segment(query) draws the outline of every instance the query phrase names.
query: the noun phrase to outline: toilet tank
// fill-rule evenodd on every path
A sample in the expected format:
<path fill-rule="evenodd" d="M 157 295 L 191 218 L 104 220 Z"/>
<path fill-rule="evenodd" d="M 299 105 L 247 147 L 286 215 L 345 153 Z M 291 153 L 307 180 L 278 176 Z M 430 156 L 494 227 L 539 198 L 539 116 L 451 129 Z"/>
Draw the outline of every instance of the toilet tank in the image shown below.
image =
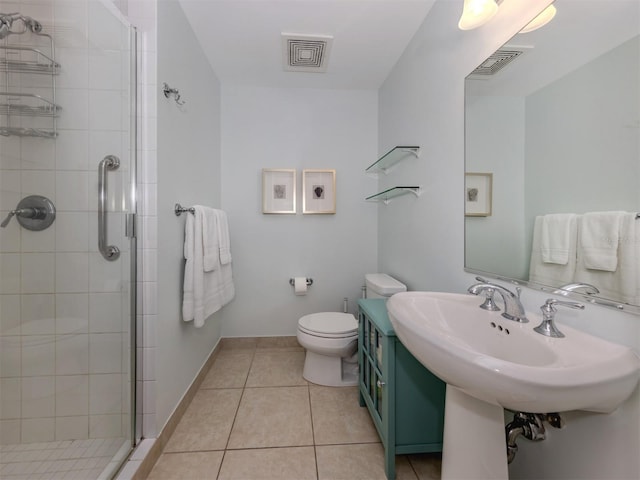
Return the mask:
<path fill-rule="evenodd" d="M 387 298 L 398 292 L 403 292 L 407 290 L 406 286 L 397 280 L 386 274 L 377 273 L 373 274 L 365 274 L 366 298 Z"/>

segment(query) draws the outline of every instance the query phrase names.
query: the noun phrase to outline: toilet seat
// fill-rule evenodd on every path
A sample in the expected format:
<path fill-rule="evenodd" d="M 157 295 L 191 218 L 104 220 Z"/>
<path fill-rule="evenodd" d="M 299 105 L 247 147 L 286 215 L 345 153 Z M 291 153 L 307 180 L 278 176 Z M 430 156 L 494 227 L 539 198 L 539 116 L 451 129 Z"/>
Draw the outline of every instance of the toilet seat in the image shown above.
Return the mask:
<path fill-rule="evenodd" d="M 352 314 L 335 312 L 323 312 L 303 316 L 299 319 L 298 324 L 299 330 L 310 335 L 326 338 L 345 338 L 357 336 L 358 323 Z"/>

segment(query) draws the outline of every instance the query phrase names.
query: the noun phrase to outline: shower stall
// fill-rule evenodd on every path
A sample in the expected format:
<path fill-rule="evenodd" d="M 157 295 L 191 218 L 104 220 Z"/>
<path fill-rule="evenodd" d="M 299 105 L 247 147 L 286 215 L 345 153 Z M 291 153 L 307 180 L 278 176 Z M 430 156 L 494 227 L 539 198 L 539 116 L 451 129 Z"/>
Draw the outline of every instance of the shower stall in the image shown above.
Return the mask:
<path fill-rule="evenodd" d="M 4 478 L 112 478 L 135 444 L 135 284 L 136 249 L 135 228 L 136 196 L 136 40 L 135 31 L 109 2 L 98 0 L 16 0 L 0 3 L 0 292 L 0 476 Z"/>

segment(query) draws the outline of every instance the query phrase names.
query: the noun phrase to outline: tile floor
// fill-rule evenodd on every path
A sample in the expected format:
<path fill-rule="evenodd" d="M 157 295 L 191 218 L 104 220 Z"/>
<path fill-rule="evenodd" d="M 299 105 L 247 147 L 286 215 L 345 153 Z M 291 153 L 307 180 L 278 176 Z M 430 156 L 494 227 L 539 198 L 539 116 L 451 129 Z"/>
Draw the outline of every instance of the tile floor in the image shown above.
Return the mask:
<path fill-rule="evenodd" d="M 71 480 L 104 479 L 109 478 L 118 467 L 120 462 L 112 460 L 116 456 L 120 459 L 126 456 L 130 448 L 130 440 L 121 438 L 106 439 L 67 440 L 50 442 L 4 445 L 0 445 L 0 480 Z"/>
<path fill-rule="evenodd" d="M 210 370 L 147 480 L 181 479 L 242 480 L 274 479 L 283 480 L 385 480 L 382 445 L 366 408 L 359 407 L 357 387 L 336 388 L 319 386 L 305 381 L 302 374 L 305 353 L 293 337 L 280 337 L 272 339 L 226 339 Z M 440 454 L 417 454 L 397 456 L 397 480 L 440 479 Z"/>

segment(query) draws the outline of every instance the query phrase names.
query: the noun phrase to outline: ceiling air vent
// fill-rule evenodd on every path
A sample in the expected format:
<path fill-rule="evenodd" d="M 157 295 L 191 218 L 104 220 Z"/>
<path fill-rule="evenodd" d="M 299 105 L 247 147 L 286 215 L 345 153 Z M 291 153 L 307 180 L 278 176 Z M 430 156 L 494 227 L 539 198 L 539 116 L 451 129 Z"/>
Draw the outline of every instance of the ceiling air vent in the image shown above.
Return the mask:
<path fill-rule="evenodd" d="M 526 50 L 533 47 L 515 47 L 505 46 L 496 51 L 490 56 L 471 73 L 471 75 L 478 76 L 489 76 L 494 75 L 510 63 L 521 55 L 525 53 Z"/>
<path fill-rule="evenodd" d="M 333 37 L 322 35 L 308 35 L 290 34 L 282 33 L 283 57 L 283 66 L 285 71 L 310 72 L 314 72 L 318 73 L 325 72 L 327 68 L 328 58 L 331 48 Z"/>

